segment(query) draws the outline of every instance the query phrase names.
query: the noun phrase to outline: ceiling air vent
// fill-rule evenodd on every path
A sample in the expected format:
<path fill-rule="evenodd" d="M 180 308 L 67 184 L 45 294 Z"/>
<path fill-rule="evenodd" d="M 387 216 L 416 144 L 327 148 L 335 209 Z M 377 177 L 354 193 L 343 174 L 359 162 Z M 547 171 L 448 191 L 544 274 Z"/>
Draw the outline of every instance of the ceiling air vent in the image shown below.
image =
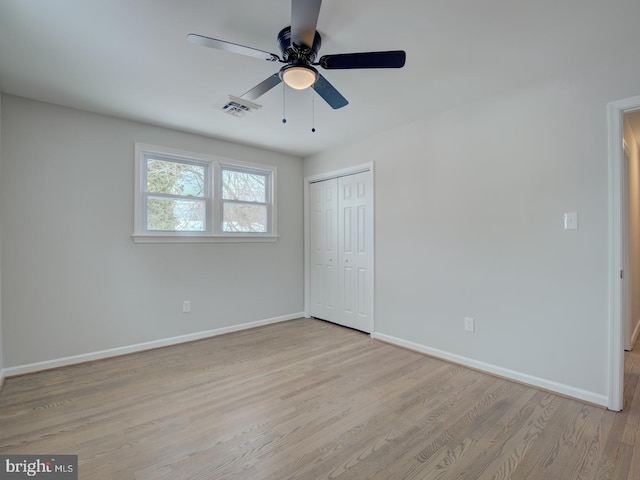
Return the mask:
<path fill-rule="evenodd" d="M 241 118 L 253 110 L 257 110 L 263 107 L 258 104 L 254 103 L 242 98 L 229 95 L 229 100 L 220 104 L 218 108 L 227 114 L 232 116 Z"/>

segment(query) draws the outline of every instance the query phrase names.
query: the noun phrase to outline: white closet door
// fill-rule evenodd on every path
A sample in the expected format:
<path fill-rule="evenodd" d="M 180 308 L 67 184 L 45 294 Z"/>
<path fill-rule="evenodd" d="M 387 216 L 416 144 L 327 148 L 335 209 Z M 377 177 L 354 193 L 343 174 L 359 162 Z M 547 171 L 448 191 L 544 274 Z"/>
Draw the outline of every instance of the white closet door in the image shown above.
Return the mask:
<path fill-rule="evenodd" d="M 322 319 L 367 332 L 372 332 L 373 288 L 373 232 L 372 185 L 370 171 L 310 184 L 310 315 Z"/>
<path fill-rule="evenodd" d="M 310 184 L 310 187 L 310 276 L 310 315 L 316 317 L 335 322 L 337 303 L 337 272 L 336 267 L 338 263 L 337 240 L 338 214 L 337 189 L 337 179 Z"/>
<path fill-rule="evenodd" d="M 371 199 L 371 176 L 369 171 L 353 175 L 338 178 L 338 248 L 340 264 L 338 275 L 338 304 L 340 308 L 340 318 L 339 323 L 362 331 L 371 332 L 371 316 L 373 301 L 372 263 L 373 257 L 372 241 L 373 237 Z"/>

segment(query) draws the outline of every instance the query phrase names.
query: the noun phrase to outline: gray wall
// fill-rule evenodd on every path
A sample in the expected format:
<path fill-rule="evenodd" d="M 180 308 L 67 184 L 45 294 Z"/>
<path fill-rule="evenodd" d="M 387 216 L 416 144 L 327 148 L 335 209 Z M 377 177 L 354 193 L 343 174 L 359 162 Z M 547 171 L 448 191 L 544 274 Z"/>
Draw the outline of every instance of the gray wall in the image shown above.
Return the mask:
<path fill-rule="evenodd" d="M 0 180 L 2 288 L 2 313 L 5 368 L 62 358 L 296 314 L 303 311 L 303 259 L 302 162 L 300 158 L 142 124 L 5 95 L 2 102 L 2 176 Z M 278 241 L 274 243 L 133 244 L 131 237 L 133 230 L 134 142 L 139 142 L 277 166 Z M 182 314 L 182 300 L 191 300 L 191 314 Z"/>
<path fill-rule="evenodd" d="M 367 161 L 375 161 L 375 330 L 379 335 L 476 366 L 484 367 L 600 403 L 607 403 L 609 358 L 608 349 L 608 171 L 606 103 L 639 94 L 640 61 L 631 65 L 602 65 L 538 85 L 432 115 L 407 125 L 305 159 L 305 177 Z M 578 212 L 579 230 L 563 230 L 563 212 Z M 476 319 L 476 333 L 468 333 L 463 329 L 465 315 Z"/>

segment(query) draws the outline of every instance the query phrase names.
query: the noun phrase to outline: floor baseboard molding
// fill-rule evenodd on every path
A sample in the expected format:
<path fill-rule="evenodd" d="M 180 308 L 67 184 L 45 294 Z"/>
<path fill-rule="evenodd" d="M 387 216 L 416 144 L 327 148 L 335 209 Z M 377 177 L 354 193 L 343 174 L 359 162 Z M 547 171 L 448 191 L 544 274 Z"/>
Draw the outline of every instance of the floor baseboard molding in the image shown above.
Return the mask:
<path fill-rule="evenodd" d="M 609 401 L 607 396 L 531 375 L 490 364 L 448 352 L 380 333 L 376 333 L 372 335 L 374 339 L 402 347 L 437 358 L 467 367 L 510 380 L 583 401 L 595 405 L 607 408 Z"/>
<path fill-rule="evenodd" d="M 28 364 L 4 368 L 2 379 L 25 374 L 87 362 L 173 345 L 184 343 L 234 332 L 305 317 L 303 312 L 292 314 L 235 325 L 173 337 L 99 351 Z"/>

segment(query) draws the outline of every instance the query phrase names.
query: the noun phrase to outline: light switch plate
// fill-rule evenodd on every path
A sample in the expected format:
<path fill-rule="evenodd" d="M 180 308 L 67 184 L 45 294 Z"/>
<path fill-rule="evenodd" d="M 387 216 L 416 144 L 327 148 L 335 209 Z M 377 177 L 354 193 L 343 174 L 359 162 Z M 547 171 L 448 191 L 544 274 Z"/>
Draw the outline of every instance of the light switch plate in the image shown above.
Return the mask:
<path fill-rule="evenodd" d="M 577 212 L 566 212 L 568 213 L 564 213 L 564 228 L 565 230 L 574 229 L 578 229 L 578 221 Z"/>
<path fill-rule="evenodd" d="M 475 323 L 474 318 L 470 317 L 464 317 L 464 330 L 470 332 L 474 332 L 475 330 Z"/>

